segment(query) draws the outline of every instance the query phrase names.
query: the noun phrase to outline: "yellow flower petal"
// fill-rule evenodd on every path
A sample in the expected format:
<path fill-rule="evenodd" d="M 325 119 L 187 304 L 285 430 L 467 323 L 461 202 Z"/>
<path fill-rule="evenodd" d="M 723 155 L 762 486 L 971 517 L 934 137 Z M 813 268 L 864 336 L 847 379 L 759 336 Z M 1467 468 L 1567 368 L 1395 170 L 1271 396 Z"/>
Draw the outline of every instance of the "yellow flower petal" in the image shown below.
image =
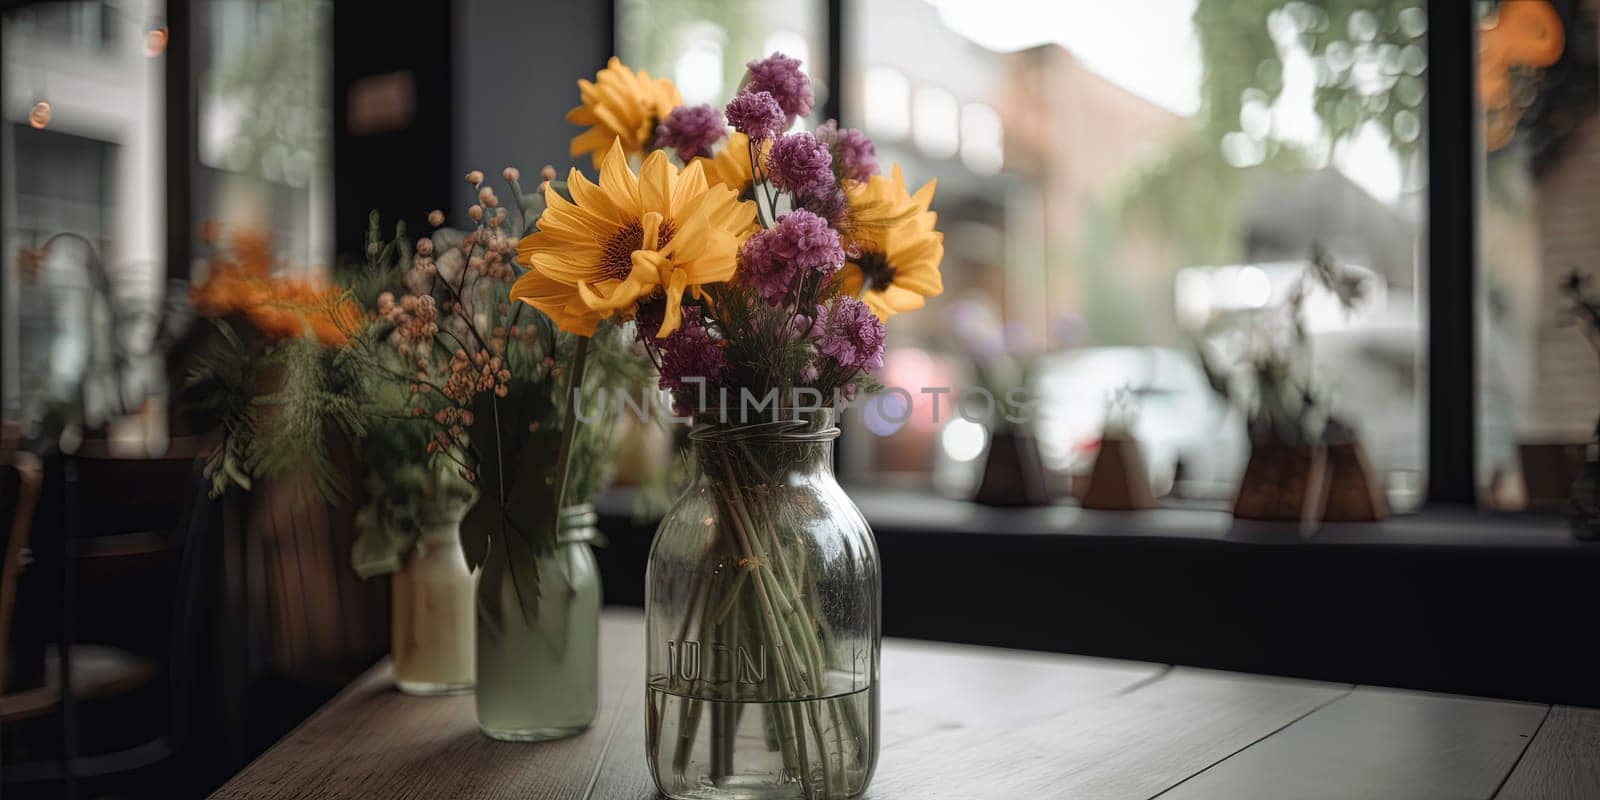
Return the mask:
<path fill-rule="evenodd" d="M 625 155 L 640 153 L 651 136 L 657 123 L 683 101 L 671 81 L 629 69 L 613 56 L 591 81 L 583 78 L 578 81 L 580 105 L 570 110 L 565 117 L 573 124 L 592 127 L 575 137 L 569 146 L 571 156 L 591 154 L 595 166 L 600 167 L 607 150 L 613 141 L 620 141 Z"/>
<path fill-rule="evenodd" d="M 942 233 L 935 230 L 937 216 L 930 208 L 936 189 L 936 181 L 930 181 L 912 194 L 907 192 L 899 164 L 895 164 L 888 177 L 877 175 L 848 187 L 847 194 L 851 210 L 853 235 L 847 252 L 855 252 L 837 278 L 842 291 L 859 296 L 881 318 L 922 307 L 926 297 L 937 296 L 944 291 L 939 267 L 943 257 Z"/>
<path fill-rule="evenodd" d="M 573 171 L 569 179 L 570 202 L 551 192 L 536 232 L 519 241 L 517 261 L 531 270 L 518 281 L 511 295 L 542 310 L 562 329 L 590 336 L 598 319 L 632 317 L 639 301 L 662 294 L 674 321 L 681 316 L 677 306 L 686 290 L 699 297 L 704 284 L 729 280 L 735 272 L 737 248 L 755 226 L 755 204 L 739 200 L 735 191 L 723 185 L 708 185 L 701 167 L 692 165 L 680 172 L 660 151 L 646 158 L 637 177 L 628 169 L 622 143 L 615 139 L 602 161 L 598 184 Z"/>
<path fill-rule="evenodd" d="M 663 320 L 657 334 L 657 338 L 663 338 L 677 330 L 681 324 L 681 299 L 688 282 L 688 276 L 681 270 L 675 270 L 671 277 L 665 293 L 665 310 Z"/>

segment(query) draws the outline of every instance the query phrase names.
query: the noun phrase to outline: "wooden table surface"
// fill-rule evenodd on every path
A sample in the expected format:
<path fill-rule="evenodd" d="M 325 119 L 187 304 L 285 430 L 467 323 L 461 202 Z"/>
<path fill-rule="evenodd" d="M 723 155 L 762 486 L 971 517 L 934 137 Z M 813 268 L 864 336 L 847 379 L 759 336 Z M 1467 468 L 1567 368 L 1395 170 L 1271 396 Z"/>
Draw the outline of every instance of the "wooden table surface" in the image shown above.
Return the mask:
<path fill-rule="evenodd" d="M 1092 658 L 887 639 L 884 646 L 882 752 L 868 798 L 1162 799 L 1485 798 L 1556 800 L 1600 799 L 1600 710 L 1341 685 Z M 387 662 L 376 666 L 220 789 L 215 798 L 369 798 L 435 800 L 450 798 L 589 798 L 639 800 L 656 797 L 644 759 L 642 616 L 617 609 L 603 619 L 601 713 L 592 729 L 572 739 L 538 744 L 495 743 L 477 733 L 473 697 L 413 698 L 394 691 Z"/>

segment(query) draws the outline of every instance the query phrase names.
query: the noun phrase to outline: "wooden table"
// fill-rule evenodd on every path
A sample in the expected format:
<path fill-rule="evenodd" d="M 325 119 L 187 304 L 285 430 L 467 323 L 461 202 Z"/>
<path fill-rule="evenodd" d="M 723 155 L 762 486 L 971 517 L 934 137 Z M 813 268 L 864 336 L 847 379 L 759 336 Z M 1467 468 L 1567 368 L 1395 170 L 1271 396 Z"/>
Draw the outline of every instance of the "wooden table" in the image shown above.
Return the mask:
<path fill-rule="evenodd" d="M 994 798 L 1003 800 L 1129 798 L 1248 800 L 1483 798 L 1556 800 L 1600 798 L 1600 711 L 1210 671 L 1153 664 L 889 639 L 883 649 L 883 750 L 868 798 Z M 412 698 L 393 690 L 388 663 L 376 666 L 219 790 L 217 798 L 538 798 L 644 799 L 656 796 L 645 766 L 642 683 L 643 624 L 637 611 L 608 611 L 603 624 L 602 710 L 592 730 L 568 740 L 534 745 L 491 742 L 476 731 L 473 697 Z"/>

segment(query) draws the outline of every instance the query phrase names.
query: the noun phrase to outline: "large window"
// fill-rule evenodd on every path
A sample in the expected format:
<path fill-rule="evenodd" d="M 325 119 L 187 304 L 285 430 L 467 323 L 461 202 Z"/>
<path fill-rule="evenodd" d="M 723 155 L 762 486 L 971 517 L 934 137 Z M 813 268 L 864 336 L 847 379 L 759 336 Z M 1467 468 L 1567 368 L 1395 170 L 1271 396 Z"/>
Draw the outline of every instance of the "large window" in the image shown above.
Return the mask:
<path fill-rule="evenodd" d="M 1477 98 L 1483 113 L 1479 231 L 1480 242 L 1479 479 L 1487 503 L 1503 508 L 1564 504 L 1600 408 L 1600 378 L 1594 342 L 1587 341 L 1563 293 L 1572 276 L 1593 275 L 1600 266 L 1600 196 L 1594 187 L 1600 156 L 1600 58 L 1596 45 L 1600 11 L 1589 0 L 1523 0 L 1481 5 Z M 1590 281 L 1589 292 L 1600 292 L 1600 275 Z"/>
<path fill-rule="evenodd" d="M 945 291 L 929 312 L 892 320 L 896 343 L 885 382 L 903 385 L 976 381 L 962 327 L 994 319 L 1043 402 L 1033 432 L 1060 491 L 1071 491 L 1094 457 L 1108 407 L 1130 416 L 1158 493 L 1205 498 L 1230 496 L 1249 450 L 1245 414 L 1211 390 L 1196 354 L 1203 347 L 1224 370 L 1245 365 L 1266 342 L 1287 336 L 1284 307 L 1303 285 L 1312 253 L 1320 248 L 1361 284 L 1362 298 L 1347 309 L 1324 289 L 1312 288 L 1299 313 L 1317 410 L 1304 416 L 1308 425 L 1347 424 L 1361 437 L 1393 505 L 1408 509 L 1421 499 L 1423 461 L 1418 366 L 1425 353 L 1418 275 L 1427 173 L 1424 136 L 1428 18 L 1420 2 L 1239 3 L 1232 0 L 1135 0 L 1111 4 L 876 0 L 846 4 L 844 116 L 874 136 L 882 162 L 900 162 L 913 184 L 938 178 L 937 210 L 946 236 Z M 904 428 L 856 453 L 873 479 L 968 493 L 983 459 L 970 424 L 958 418 L 931 423 L 921 407 Z"/>
<path fill-rule="evenodd" d="M 56 436 L 70 447 L 82 427 L 110 426 L 110 437 L 137 452 L 164 445 L 164 410 L 157 404 L 144 404 L 142 416 L 121 416 L 164 384 L 159 355 L 153 352 L 154 323 L 165 295 L 164 91 L 162 54 L 167 41 L 161 0 L 128 0 L 124 2 L 42 2 L 8 10 L 0 18 L 4 57 L 0 95 L 0 190 L 3 194 L 3 298 L 0 364 L 5 418 L 20 423 L 25 435 Z M 81 409 L 84 417 L 68 424 L 54 422 Z"/>
<path fill-rule="evenodd" d="M 272 233 L 276 254 L 297 270 L 322 269 L 333 263 L 332 113 L 329 92 L 332 5 L 328 0 L 209 0 L 195 4 L 196 24 L 205 34 L 196 51 L 197 115 L 197 165 L 194 176 L 196 231 L 231 225 Z"/>

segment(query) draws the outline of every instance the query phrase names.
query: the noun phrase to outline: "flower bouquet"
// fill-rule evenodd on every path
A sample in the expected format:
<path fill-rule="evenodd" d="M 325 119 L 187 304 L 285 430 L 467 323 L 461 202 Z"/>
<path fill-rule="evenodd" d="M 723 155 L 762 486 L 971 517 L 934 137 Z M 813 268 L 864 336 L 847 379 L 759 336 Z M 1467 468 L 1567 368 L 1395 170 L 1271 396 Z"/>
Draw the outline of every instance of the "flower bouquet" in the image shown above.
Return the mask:
<path fill-rule="evenodd" d="M 475 603 L 479 726 L 493 738 L 521 740 L 549 738 L 582 730 L 592 720 L 597 700 L 599 582 L 589 544 L 595 536 L 588 501 L 604 484 L 610 470 L 613 411 L 599 407 L 586 414 L 570 400 L 634 386 L 643 373 L 619 327 L 606 324 L 581 337 L 560 331 L 543 313 L 508 298 L 518 271 L 512 260 L 518 238 L 533 227 L 544 207 L 541 193 L 523 194 L 517 169 L 502 172 L 514 202 L 504 206 L 479 171 L 466 174 L 479 200 L 466 210 L 475 227 L 464 232 L 444 227 L 441 211 L 429 215 L 434 232 L 411 243 L 401 228 L 391 242 L 382 240 L 375 217 L 368 235 L 368 263 L 346 275 L 350 297 L 371 311 L 343 349 L 371 396 L 381 396 L 401 417 L 390 428 L 411 428 L 412 458 L 423 458 L 475 487 L 478 497 L 461 524 L 470 563 L 481 566 Z M 581 415 L 597 423 L 579 428 L 571 422 Z M 588 359 L 599 366 L 580 377 Z"/>
<path fill-rule="evenodd" d="M 573 169 L 566 181 L 548 183 L 538 229 L 519 243 L 517 261 L 527 267 L 510 296 L 539 308 L 564 330 L 587 336 L 604 320 L 628 320 L 680 418 L 691 422 L 696 478 L 661 524 L 651 555 L 647 583 L 647 742 L 652 775 L 669 797 L 853 797 L 865 790 L 877 758 L 879 579 L 876 549 L 866 523 L 831 475 L 836 415 L 874 385 L 869 374 L 883 365 L 884 319 L 941 292 L 942 239 L 930 208 L 934 184 L 908 193 L 898 168 L 879 175 L 872 143 L 859 132 L 828 123 L 813 131 L 786 133 L 813 105 L 809 82 L 796 61 L 777 54 L 751 64 L 738 94 L 721 113 L 709 106 L 682 106 L 670 84 L 612 61 L 593 81 L 579 81 L 583 102 L 568 118 L 593 127 L 573 140 L 573 155 L 593 154 L 598 182 Z"/>
<path fill-rule="evenodd" d="M 586 416 L 603 423 L 579 428 L 570 424 L 571 361 L 588 351 L 601 365 L 583 386 L 592 393 L 637 383 L 644 371 L 615 325 L 581 338 L 561 331 L 535 309 L 508 299 L 516 243 L 544 208 L 541 196 L 522 194 L 516 169 L 504 171 L 516 201 L 505 208 L 479 172 L 468 173 L 479 199 L 467 212 L 475 227 L 465 232 L 444 227 L 442 211 L 428 215 L 435 231 L 412 242 L 403 225 L 387 238 L 372 215 L 364 261 L 340 270 L 333 285 L 278 277 L 265 238 L 238 235 L 194 292 L 194 304 L 216 331 L 190 359 L 190 407 L 224 438 L 210 465 L 216 492 L 263 475 L 309 476 L 329 500 L 351 495 L 333 450 L 348 441 L 360 457 L 367 500 L 359 515 L 351 562 L 361 576 L 395 573 L 395 656 L 401 685 L 443 691 L 471 684 L 474 612 L 490 637 L 479 637 L 478 650 L 490 649 L 506 695 L 526 699 L 529 680 L 582 698 L 572 685 L 593 686 L 599 586 L 587 544 L 594 532 L 582 505 L 604 485 L 612 461 L 605 409 Z M 407 680 L 402 648 L 420 652 L 445 639 L 466 644 L 449 680 Z M 553 624 L 562 634 L 546 653 L 574 673 L 572 681 L 552 680 L 525 651 L 510 655 L 491 643 L 523 640 Z M 431 602 L 402 599 L 412 565 L 425 566 Z M 589 599 L 587 624 L 568 619 L 574 597 Z M 448 607 L 449 624 L 428 623 L 418 615 Z M 482 564 L 484 577 L 475 603 L 471 567 Z M 503 720 L 496 731 L 521 727 Z M 500 710 L 527 705 L 507 701 Z"/>
<path fill-rule="evenodd" d="M 215 249 L 202 279 L 190 288 L 190 303 L 200 320 L 173 350 L 182 377 L 178 392 L 179 403 L 198 430 L 216 433 L 218 441 L 205 462 L 213 496 L 219 496 L 231 486 L 248 491 L 256 479 L 297 474 L 330 496 L 341 493 L 341 480 L 329 457 L 318 457 L 303 465 L 299 458 L 307 449 L 321 453 L 324 441 L 337 434 L 358 438 L 366 432 L 368 420 L 356 398 L 325 382 L 334 349 L 349 343 L 346 331 L 359 324 L 360 311 L 336 288 L 318 279 L 279 277 L 270 237 L 248 228 L 224 232 L 215 224 L 207 226 L 204 237 Z M 317 413 L 300 416 L 284 412 L 276 400 L 294 396 Z"/>

